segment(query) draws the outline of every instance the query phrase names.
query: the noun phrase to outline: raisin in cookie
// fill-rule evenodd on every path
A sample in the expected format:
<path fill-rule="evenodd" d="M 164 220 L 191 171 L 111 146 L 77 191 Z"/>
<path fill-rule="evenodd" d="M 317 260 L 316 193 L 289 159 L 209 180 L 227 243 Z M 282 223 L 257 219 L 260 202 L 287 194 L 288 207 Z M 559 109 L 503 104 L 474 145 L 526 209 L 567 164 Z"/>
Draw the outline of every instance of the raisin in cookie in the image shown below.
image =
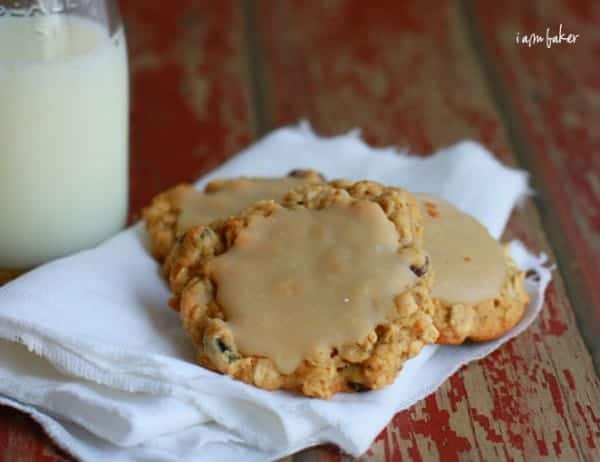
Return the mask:
<path fill-rule="evenodd" d="M 215 180 L 207 184 L 203 192 L 195 190 L 191 184 L 181 184 L 156 196 L 151 203 L 142 213 L 151 243 L 151 251 L 156 260 L 163 261 L 168 254 L 176 238 L 195 225 L 208 224 L 216 220 L 237 214 L 247 207 L 260 200 L 278 199 L 291 189 L 304 184 L 322 183 L 324 179 L 318 172 L 311 170 L 294 170 L 285 178 L 239 178 Z"/>
<path fill-rule="evenodd" d="M 432 321 L 433 305 L 429 295 L 430 278 L 421 244 L 423 231 L 418 203 L 410 193 L 396 188 L 387 188 L 372 182 L 360 182 L 342 189 L 326 185 L 308 185 L 288 193 L 281 202 L 263 201 L 226 220 L 190 229 L 172 249 L 169 279 L 174 295 L 171 305 L 180 312 L 181 319 L 197 350 L 200 365 L 262 388 L 295 390 L 312 397 L 329 398 L 339 391 L 361 391 L 380 388 L 392 382 L 406 360 L 416 355 L 425 344 L 436 342 L 438 332 Z"/>
<path fill-rule="evenodd" d="M 423 195 L 418 195 L 422 207 L 424 226 L 424 249 L 429 253 L 435 274 L 431 294 L 436 308 L 434 322 L 440 333 L 438 343 L 449 344 L 460 344 L 466 340 L 483 341 L 497 338 L 516 325 L 522 317 L 529 298 L 524 287 L 524 273 L 520 271 L 504 247 L 491 237 L 485 228 L 476 220 L 441 199 Z"/>

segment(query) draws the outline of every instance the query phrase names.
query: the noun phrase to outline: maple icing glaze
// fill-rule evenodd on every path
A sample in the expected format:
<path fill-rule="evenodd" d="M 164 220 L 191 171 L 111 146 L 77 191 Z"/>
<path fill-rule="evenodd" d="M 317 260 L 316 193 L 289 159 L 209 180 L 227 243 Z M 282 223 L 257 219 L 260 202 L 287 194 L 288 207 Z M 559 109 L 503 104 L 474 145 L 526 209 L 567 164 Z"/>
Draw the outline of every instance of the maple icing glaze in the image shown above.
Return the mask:
<path fill-rule="evenodd" d="M 308 354 L 364 339 L 375 328 L 393 313 L 395 297 L 417 282 L 417 278 L 409 268 L 410 258 L 398 254 L 398 231 L 376 203 L 348 198 L 348 203 L 319 210 L 300 208 L 292 210 L 281 208 L 268 217 L 254 216 L 247 227 L 241 231 L 232 247 L 209 263 L 209 273 L 217 288 L 216 297 L 235 336 L 237 347 L 243 354 L 270 357 L 282 373 L 291 374 Z"/>
<path fill-rule="evenodd" d="M 246 208 L 261 200 L 280 199 L 289 191 L 307 182 L 303 179 L 290 177 L 282 178 L 240 178 L 224 182 L 222 186 L 218 191 L 207 193 L 199 191 L 190 191 L 185 197 L 182 204 L 182 210 L 178 220 L 178 233 L 182 233 L 199 224 L 208 224 L 217 219 L 238 214 Z"/>
<path fill-rule="evenodd" d="M 417 197 L 421 204 L 424 227 L 423 249 L 430 255 L 434 274 L 434 283 L 431 294 L 433 298 L 452 304 L 463 303 L 473 304 L 497 297 L 504 283 L 506 276 L 506 266 L 503 248 L 476 219 L 462 212 L 447 202 L 438 198 L 419 194 Z"/>

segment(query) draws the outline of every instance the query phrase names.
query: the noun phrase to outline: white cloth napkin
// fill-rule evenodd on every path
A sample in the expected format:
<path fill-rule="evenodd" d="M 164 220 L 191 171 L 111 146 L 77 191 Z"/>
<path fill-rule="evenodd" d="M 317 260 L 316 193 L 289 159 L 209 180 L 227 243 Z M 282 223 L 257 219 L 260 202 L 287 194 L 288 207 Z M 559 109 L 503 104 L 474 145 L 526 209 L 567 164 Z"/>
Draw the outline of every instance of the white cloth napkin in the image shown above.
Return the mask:
<path fill-rule="evenodd" d="M 352 455 L 361 455 L 397 411 L 408 407 L 434 390 L 463 364 L 482 357 L 525 329 L 533 320 L 543 304 L 543 293 L 551 277 L 542 257 L 533 256 L 519 242 L 512 245 L 512 254 L 522 268 L 536 270 L 540 279 L 526 281 L 531 300 L 524 318 L 510 333 L 496 341 L 476 345 L 427 347 L 406 365 L 394 384 L 382 390 L 359 394 L 339 394 L 329 401 L 310 399 L 290 393 L 263 391 L 195 366 L 191 344 L 181 328 L 178 315 L 167 307 L 169 293 L 145 247 L 145 232 L 139 224 L 94 249 L 47 264 L 0 289 L 0 402 L 30 413 L 59 445 L 82 460 L 103 461 L 195 461 L 268 460 L 323 442 L 333 442 Z M 372 179 L 417 191 L 440 195 L 479 219 L 495 237 L 500 237 L 514 204 L 527 193 L 527 174 L 501 165 L 480 145 L 466 141 L 426 158 L 417 158 L 388 149 L 374 149 L 363 143 L 357 133 L 331 138 L 320 138 L 303 125 L 277 130 L 199 181 L 199 187 L 213 177 L 247 175 L 285 175 L 291 168 L 316 168 L 330 178 Z"/>

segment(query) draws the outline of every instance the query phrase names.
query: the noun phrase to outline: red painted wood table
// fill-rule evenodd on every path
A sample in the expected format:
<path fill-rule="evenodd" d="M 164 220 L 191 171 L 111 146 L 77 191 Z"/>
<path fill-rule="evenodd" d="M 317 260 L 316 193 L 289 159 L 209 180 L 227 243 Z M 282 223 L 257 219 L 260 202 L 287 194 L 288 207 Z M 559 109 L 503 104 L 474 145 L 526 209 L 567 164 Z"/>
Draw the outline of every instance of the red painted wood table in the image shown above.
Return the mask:
<path fill-rule="evenodd" d="M 477 139 L 491 148 L 503 162 L 529 169 L 537 194 L 513 214 L 505 238 L 518 237 L 534 249 L 546 252 L 558 265 L 542 314 L 530 329 L 489 357 L 462 368 L 434 394 L 404 412 L 397 414 L 363 457 L 362 461 L 497 460 L 600 460 L 600 384 L 594 365 L 600 366 L 600 293 L 594 289 L 600 280 L 600 136 L 594 131 L 600 124 L 600 9 L 597 2 L 568 0 L 526 2 L 507 0 L 501 2 L 301 0 L 251 2 L 180 0 L 175 8 L 165 8 L 163 1 L 121 1 L 129 39 L 132 87 L 131 142 L 131 220 L 155 193 L 175 183 L 200 176 L 274 127 L 306 117 L 320 133 L 333 134 L 360 126 L 368 142 L 378 145 L 397 145 L 424 154 L 464 138 Z M 69 461 L 29 418 L 6 408 L 0 408 L 0 459 L 4 461 Z M 296 461 L 345 461 L 351 459 L 330 446 L 310 449 L 287 459 Z M 575 43 L 529 45 L 517 37 L 558 33 L 561 23 L 564 33 L 580 34 Z"/>

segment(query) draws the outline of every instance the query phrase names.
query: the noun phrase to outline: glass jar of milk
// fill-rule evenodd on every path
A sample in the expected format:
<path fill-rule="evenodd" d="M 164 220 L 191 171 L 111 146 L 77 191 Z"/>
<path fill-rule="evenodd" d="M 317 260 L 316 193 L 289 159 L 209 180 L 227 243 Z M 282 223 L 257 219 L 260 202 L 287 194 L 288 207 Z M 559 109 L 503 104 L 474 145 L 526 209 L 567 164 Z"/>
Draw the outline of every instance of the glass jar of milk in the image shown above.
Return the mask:
<path fill-rule="evenodd" d="M 30 268 L 52 259 L 94 246 L 120 230 L 126 222 L 128 196 L 128 73 L 125 37 L 115 0 L 54 0 L 16 1 L 0 0 L 0 271 Z"/>

